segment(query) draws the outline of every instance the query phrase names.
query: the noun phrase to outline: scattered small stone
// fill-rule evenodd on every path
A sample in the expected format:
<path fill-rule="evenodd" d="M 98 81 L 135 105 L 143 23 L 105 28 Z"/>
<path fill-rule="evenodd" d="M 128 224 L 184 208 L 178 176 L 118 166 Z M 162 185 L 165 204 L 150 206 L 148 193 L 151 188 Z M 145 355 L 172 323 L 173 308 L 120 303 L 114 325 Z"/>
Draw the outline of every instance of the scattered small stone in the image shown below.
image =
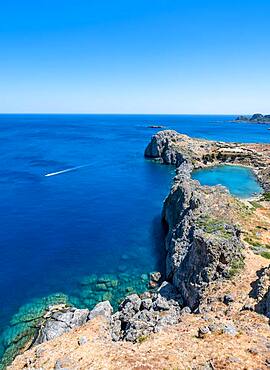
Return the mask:
<path fill-rule="evenodd" d="M 211 361 L 207 361 L 203 366 L 201 370 L 215 370 L 215 368 Z"/>
<path fill-rule="evenodd" d="M 39 358 L 44 354 L 45 350 L 39 347 L 38 347 L 35 352 L 37 358 Z"/>
<path fill-rule="evenodd" d="M 152 304 L 153 304 L 151 299 L 149 298 L 145 298 L 147 299 L 143 299 L 141 304 L 141 308 L 142 310 L 145 309 L 149 310 L 152 306 Z"/>
<path fill-rule="evenodd" d="M 129 302 L 131 304 L 132 310 L 133 308 L 135 312 L 138 312 L 140 309 L 142 301 L 138 295 L 136 294 L 130 294 L 132 295 L 128 295 L 125 299 L 120 305 L 120 308 L 124 308 Z"/>
<path fill-rule="evenodd" d="M 239 363 L 237 364 L 241 363 L 241 359 L 237 357 L 231 356 L 232 357 L 228 357 L 227 360 L 232 363 Z"/>
<path fill-rule="evenodd" d="M 257 355 L 259 352 L 257 348 L 253 347 L 251 348 L 249 348 L 248 351 L 249 352 L 254 355 Z"/>
<path fill-rule="evenodd" d="M 207 300 L 207 304 L 211 304 L 216 302 L 218 299 L 215 297 L 208 297 Z"/>
<path fill-rule="evenodd" d="M 70 370 L 66 367 L 65 366 L 65 360 L 63 363 L 63 361 L 59 359 L 57 360 L 56 360 L 54 368 L 54 370 Z"/>
<path fill-rule="evenodd" d="M 234 325 L 232 324 L 227 323 L 227 324 L 224 325 L 222 329 L 222 331 L 225 335 L 226 334 L 230 335 L 235 336 L 238 332 Z"/>
<path fill-rule="evenodd" d="M 157 287 L 158 285 L 158 283 L 151 280 L 150 282 L 149 280 L 149 288 L 153 289 Z"/>
<path fill-rule="evenodd" d="M 229 295 L 225 295 L 223 299 L 224 304 L 228 305 L 233 302 L 234 302 L 234 298 L 233 296 L 228 294 Z"/>
<path fill-rule="evenodd" d="M 210 321 L 211 320 L 211 316 L 207 315 L 209 314 L 204 314 L 202 318 L 203 318 L 204 321 Z"/>
<path fill-rule="evenodd" d="M 187 306 L 185 307 L 181 310 L 181 314 L 191 314 L 192 311 L 191 311 L 190 307 Z"/>
<path fill-rule="evenodd" d="M 145 292 L 140 295 L 140 298 L 143 299 L 141 300 L 146 299 L 150 298 L 151 300 L 152 294 L 152 293 L 148 291 Z"/>
<path fill-rule="evenodd" d="M 150 274 L 150 280 L 157 283 L 158 282 L 160 281 L 161 277 L 162 276 L 160 272 L 153 272 L 151 273 Z"/>
<path fill-rule="evenodd" d="M 159 294 L 153 305 L 154 310 L 169 310 L 170 308 L 170 306 L 167 300 L 165 300 L 167 299 L 161 296 Z"/>
<path fill-rule="evenodd" d="M 246 305 L 245 303 L 241 310 L 242 311 L 246 310 L 253 311 L 254 311 L 254 305 L 247 303 Z"/>
<path fill-rule="evenodd" d="M 215 333 L 218 332 L 219 328 L 217 327 L 219 326 L 214 323 L 213 323 L 208 326 L 208 327 L 211 332 L 211 333 Z"/>
<path fill-rule="evenodd" d="M 198 331 L 198 336 L 199 338 L 203 338 L 207 335 L 210 334 L 210 330 L 208 326 L 203 326 L 205 327 L 200 327 Z"/>
<path fill-rule="evenodd" d="M 88 340 L 86 336 L 83 336 L 79 338 L 78 343 L 80 346 L 85 344 L 89 341 Z"/>

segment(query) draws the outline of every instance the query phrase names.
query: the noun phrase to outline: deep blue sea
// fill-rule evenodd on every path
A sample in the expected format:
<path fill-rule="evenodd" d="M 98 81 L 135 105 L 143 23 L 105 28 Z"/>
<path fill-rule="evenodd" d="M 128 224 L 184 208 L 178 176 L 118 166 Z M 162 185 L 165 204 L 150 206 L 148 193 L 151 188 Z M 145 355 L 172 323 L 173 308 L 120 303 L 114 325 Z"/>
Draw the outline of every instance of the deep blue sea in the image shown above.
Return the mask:
<path fill-rule="evenodd" d="M 1 248 L 0 271 L 0 329 L 4 326 L 20 306 L 28 302 L 31 298 L 40 297 L 57 292 L 73 295 L 81 278 L 94 274 L 130 274 L 139 275 L 163 268 L 162 254 L 163 242 L 160 218 L 163 200 L 169 190 L 174 173 L 174 168 L 143 159 L 144 150 L 151 137 L 157 130 L 147 127 L 154 124 L 162 125 L 194 137 L 231 141 L 254 142 L 270 142 L 270 132 L 265 125 L 256 125 L 230 122 L 232 116 L 116 115 L 0 115 L 0 122 L 0 224 L 0 244 Z M 43 175 L 78 166 L 85 166 L 73 171 L 49 177 Z"/>

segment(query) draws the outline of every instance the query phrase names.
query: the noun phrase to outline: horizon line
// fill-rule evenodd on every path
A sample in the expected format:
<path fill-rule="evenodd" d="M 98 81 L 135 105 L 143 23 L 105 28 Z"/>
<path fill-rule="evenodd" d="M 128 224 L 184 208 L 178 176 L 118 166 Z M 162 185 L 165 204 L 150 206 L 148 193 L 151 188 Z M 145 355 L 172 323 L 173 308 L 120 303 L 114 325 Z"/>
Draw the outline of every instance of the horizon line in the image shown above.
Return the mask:
<path fill-rule="evenodd" d="M 79 112 L 73 113 L 75 112 L 0 112 L 0 115 L 150 115 L 158 115 L 162 116 L 177 115 L 189 116 L 193 115 L 202 116 L 212 115 L 213 116 L 218 115 L 223 116 L 244 115 L 252 115 L 255 113 L 97 113 Z"/>

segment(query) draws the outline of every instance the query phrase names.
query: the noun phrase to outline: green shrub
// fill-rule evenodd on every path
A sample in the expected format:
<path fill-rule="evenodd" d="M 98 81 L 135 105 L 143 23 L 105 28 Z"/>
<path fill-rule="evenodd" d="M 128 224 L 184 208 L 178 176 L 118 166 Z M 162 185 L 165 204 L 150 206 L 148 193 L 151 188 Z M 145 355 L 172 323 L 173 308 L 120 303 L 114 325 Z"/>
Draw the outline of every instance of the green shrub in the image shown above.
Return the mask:
<path fill-rule="evenodd" d="M 240 258 L 233 260 L 230 266 L 229 270 L 229 274 L 230 278 L 234 277 L 236 275 L 243 269 L 245 265 L 243 257 L 241 258 Z"/>
<path fill-rule="evenodd" d="M 263 195 L 263 200 L 268 201 L 270 201 L 270 192 L 265 192 Z"/>
<path fill-rule="evenodd" d="M 270 252 L 266 251 L 264 251 L 260 253 L 261 256 L 267 259 L 270 259 Z"/>
<path fill-rule="evenodd" d="M 139 337 L 137 341 L 139 342 L 137 343 L 141 343 L 140 344 L 147 340 L 148 338 L 148 336 L 147 335 L 143 335 Z"/>

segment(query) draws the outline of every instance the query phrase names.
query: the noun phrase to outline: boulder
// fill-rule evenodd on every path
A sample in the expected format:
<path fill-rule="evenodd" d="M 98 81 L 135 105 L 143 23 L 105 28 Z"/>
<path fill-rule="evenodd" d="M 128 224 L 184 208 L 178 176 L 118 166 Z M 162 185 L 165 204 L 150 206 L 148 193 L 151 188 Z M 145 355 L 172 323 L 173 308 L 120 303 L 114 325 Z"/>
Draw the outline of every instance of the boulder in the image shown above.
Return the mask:
<path fill-rule="evenodd" d="M 78 309 L 71 307 L 64 311 L 54 312 L 50 317 L 50 313 L 46 315 L 49 316 L 48 317 L 43 325 L 39 329 L 38 334 L 33 344 L 36 345 L 55 338 L 71 330 L 76 327 L 83 325 L 87 320 L 89 313 L 89 309 Z"/>
<path fill-rule="evenodd" d="M 89 314 L 89 315 L 88 319 L 90 320 L 98 316 L 102 316 L 109 321 L 111 318 L 111 314 L 112 316 L 113 309 L 109 301 L 105 301 L 97 304 Z"/>
<path fill-rule="evenodd" d="M 129 308 L 135 310 L 133 311 L 138 312 L 140 310 L 141 302 L 142 302 L 140 297 L 136 294 L 132 294 L 128 296 L 127 296 L 124 301 L 120 304 L 120 309 L 124 308 L 128 305 Z"/>

